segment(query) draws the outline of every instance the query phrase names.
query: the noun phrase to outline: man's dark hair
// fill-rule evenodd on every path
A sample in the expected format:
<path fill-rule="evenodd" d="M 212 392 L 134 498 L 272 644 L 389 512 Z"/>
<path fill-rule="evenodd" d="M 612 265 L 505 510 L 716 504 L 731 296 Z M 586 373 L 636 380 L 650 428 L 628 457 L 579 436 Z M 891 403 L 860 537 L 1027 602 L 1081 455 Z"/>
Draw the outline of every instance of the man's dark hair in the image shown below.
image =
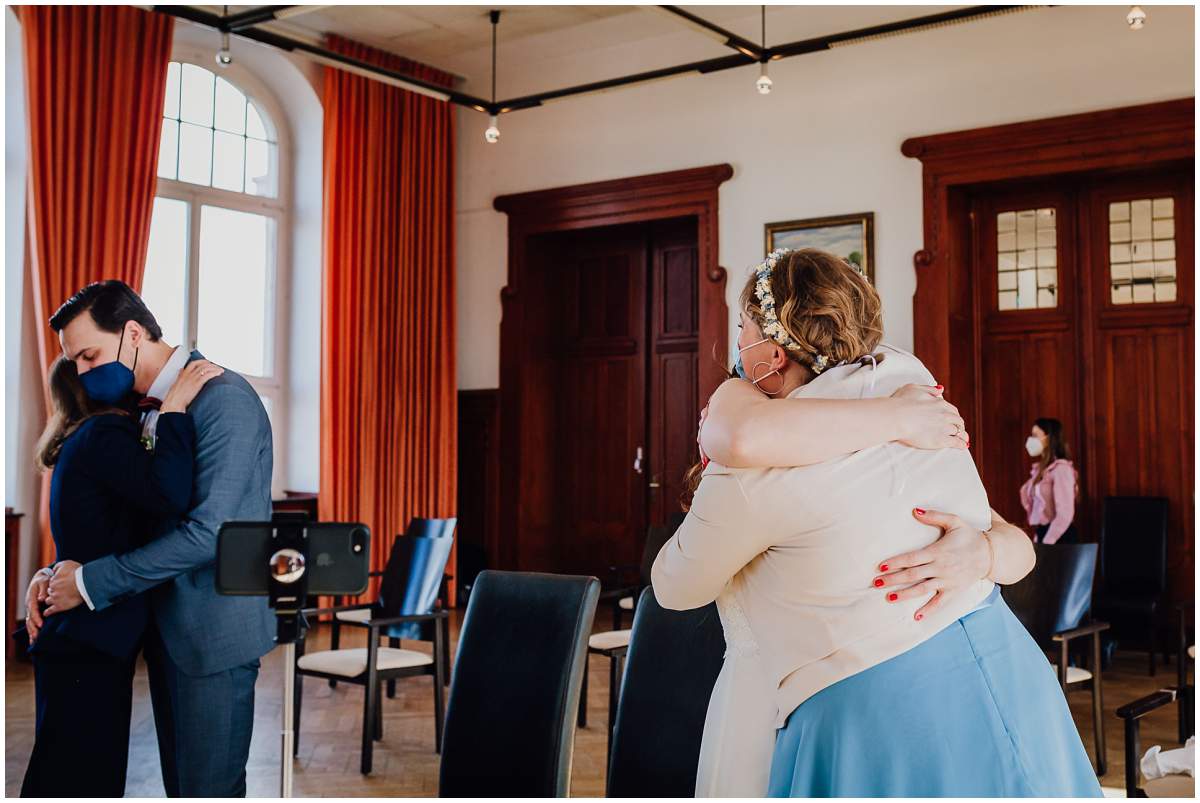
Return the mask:
<path fill-rule="evenodd" d="M 155 318 L 139 296 L 124 282 L 117 280 L 107 280 L 87 285 L 59 307 L 49 319 L 50 328 L 59 333 L 77 317 L 86 311 L 90 313 L 98 328 L 105 332 L 118 333 L 130 319 L 140 324 L 146 331 L 151 341 L 159 341 L 162 336 L 162 331 Z"/>

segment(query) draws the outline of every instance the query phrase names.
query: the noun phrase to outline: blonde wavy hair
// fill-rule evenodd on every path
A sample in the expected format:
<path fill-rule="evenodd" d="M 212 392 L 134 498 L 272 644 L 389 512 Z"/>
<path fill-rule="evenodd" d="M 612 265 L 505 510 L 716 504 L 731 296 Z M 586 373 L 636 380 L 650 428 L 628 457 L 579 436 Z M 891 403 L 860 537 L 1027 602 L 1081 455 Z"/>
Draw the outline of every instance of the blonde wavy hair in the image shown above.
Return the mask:
<path fill-rule="evenodd" d="M 813 374 L 820 373 L 812 367 L 823 356 L 830 367 L 845 362 L 851 362 L 871 353 L 882 340 L 882 309 L 878 293 L 861 273 L 838 256 L 816 249 L 802 249 L 785 253 L 770 273 L 770 290 L 775 302 L 776 318 L 794 343 L 792 347 L 780 345 L 792 360 Z M 765 331 L 768 321 L 754 291 L 759 277 L 752 271 L 739 297 L 743 312 Z M 683 510 L 687 511 L 703 474 L 703 465 L 697 462 L 686 474 L 680 502 Z"/>

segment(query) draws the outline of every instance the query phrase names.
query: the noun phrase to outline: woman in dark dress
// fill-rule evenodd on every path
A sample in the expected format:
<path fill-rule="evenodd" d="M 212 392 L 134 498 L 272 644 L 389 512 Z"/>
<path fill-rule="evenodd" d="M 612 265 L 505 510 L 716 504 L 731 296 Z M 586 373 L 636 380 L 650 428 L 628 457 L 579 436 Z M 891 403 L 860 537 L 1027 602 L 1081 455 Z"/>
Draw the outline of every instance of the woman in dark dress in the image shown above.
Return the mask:
<path fill-rule="evenodd" d="M 52 470 L 49 511 L 57 561 L 69 559 L 83 563 L 108 555 L 127 551 L 143 544 L 158 522 L 183 515 L 189 507 L 193 474 L 194 430 L 186 409 L 204 384 L 224 370 L 205 361 L 194 361 L 183 371 L 163 401 L 156 426 L 153 451 L 143 443 L 138 417 L 134 412 L 88 398 L 73 362 L 60 357 L 51 368 L 49 386 L 53 410 L 36 452 L 42 470 Z M 46 618 L 30 648 L 35 665 L 36 735 L 21 794 L 34 797 L 123 797 L 127 766 L 134 667 L 149 614 L 146 598 L 138 595 L 96 612 L 84 606 Z"/>

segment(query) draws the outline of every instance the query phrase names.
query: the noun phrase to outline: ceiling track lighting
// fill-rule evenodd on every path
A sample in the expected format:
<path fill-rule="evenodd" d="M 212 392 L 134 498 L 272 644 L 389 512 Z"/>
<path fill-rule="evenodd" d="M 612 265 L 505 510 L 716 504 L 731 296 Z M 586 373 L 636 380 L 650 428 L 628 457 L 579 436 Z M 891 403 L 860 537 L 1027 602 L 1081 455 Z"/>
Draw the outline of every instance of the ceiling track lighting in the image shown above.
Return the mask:
<path fill-rule="evenodd" d="M 1126 21 L 1132 31 L 1142 30 L 1145 26 L 1147 18 L 1147 14 L 1140 6 L 1134 5 L 1130 9 L 1126 17 Z"/>
<path fill-rule="evenodd" d="M 223 30 L 220 34 L 220 46 L 215 56 L 216 63 L 219 67 L 224 68 L 229 66 L 233 60 L 230 48 L 230 34 Z M 228 18 L 228 6 L 223 6 L 223 16 Z"/>
<path fill-rule="evenodd" d="M 492 9 L 489 13 L 492 33 L 492 46 L 491 51 L 492 59 L 491 82 L 491 103 L 488 109 L 489 119 L 487 128 L 484 133 L 485 141 L 489 144 L 496 144 L 500 138 L 500 131 L 498 125 L 498 110 L 496 106 L 497 41 L 497 29 L 501 11 Z"/>
<path fill-rule="evenodd" d="M 760 75 L 756 81 L 755 85 L 759 94 L 766 95 L 770 93 L 773 86 L 773 82 L 768 73 L 768 64 L 771 58 L 766 45 L 766 28 L 765 15 L 766 5 L 761 5 L 761 42 Z"/>

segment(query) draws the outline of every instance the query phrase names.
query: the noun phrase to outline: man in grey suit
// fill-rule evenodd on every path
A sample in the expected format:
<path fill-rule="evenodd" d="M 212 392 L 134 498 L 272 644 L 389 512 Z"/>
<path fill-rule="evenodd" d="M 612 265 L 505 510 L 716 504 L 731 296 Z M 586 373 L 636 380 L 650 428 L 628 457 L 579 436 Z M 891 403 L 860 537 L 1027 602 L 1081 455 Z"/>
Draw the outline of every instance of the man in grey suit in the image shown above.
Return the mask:
<path fill-rule="evenodd" d="M 271 514 L 272 434 L 260 397 L 242 377 L 228 370 L 207 383 L 189 409 L 196 429 L 195 474 L 190 511 L 142 547 L 83 564 L 65 560 L 37 574 L 29 589 L 32 633 L 40 623 L 37 600 L 48 601 L 47 616 L 84 604 L 98 611 L 140 592 L 150 594 L 152 617 L 145 644 L 164 785 L 169 796 L 200 797 L 244 796 L 254 708 L 254 688 L 262 656 L 274 646 L 275 620 L 264 598 L 219 596 L 215 588 L 216 533 L 225 520 L 267 521 Z M 159 326 L 140 298 L 124 283 L 112 280 L 89 285 L 65 303 L 50 320 L 66 356 L 75 362 L 80 376 L 106 365 L 105 376 L 132 377 L 132 391 L 142 397 L 142 439 L 152 449 L 157 413 L 155 406 L 186 364 L 202 355 L 163 343 Z"/>

